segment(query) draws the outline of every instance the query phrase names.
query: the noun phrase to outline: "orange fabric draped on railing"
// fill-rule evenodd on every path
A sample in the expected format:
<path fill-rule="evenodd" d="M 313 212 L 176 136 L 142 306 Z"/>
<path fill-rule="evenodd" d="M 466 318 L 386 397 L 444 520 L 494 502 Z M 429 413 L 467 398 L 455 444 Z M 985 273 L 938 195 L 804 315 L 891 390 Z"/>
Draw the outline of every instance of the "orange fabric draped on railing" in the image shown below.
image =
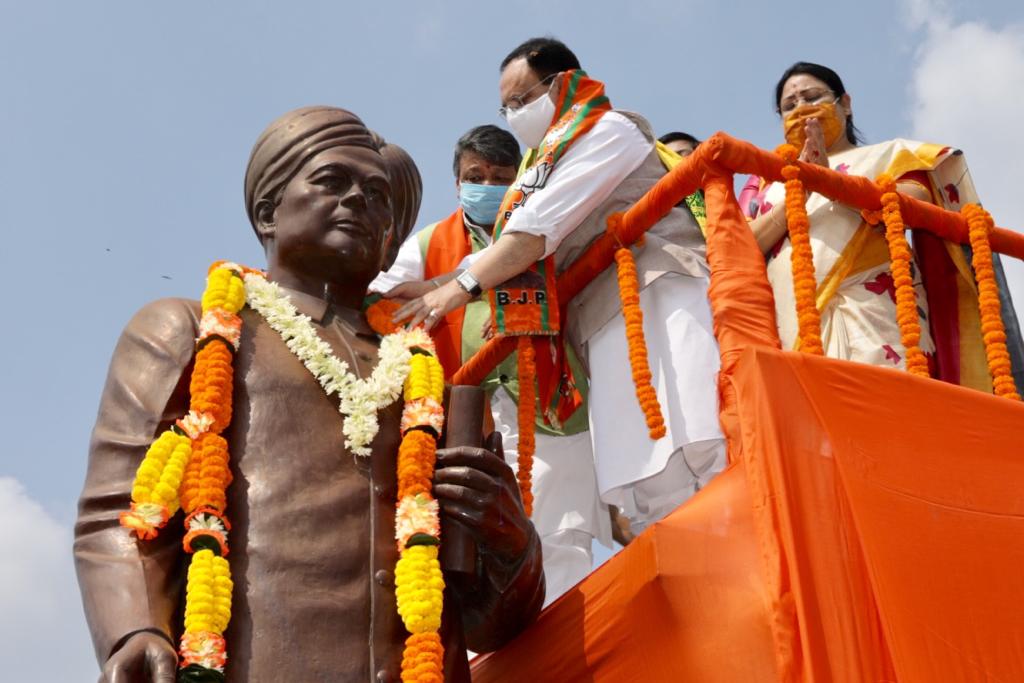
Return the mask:
<path fill-rule="evenodd" d="M 763 257 L 735 200 L 729 168 L 778 179 L 782 160 L 718 133 L 621 218 L 621 234 L 640 234 L 694 187 L 688 183 L 699 176 L 708 211 L 707 258 L 711 271 L 708 293 L 722 360 L 719 382 L 721 423 L 729 445 L 730 466 L 706 487 L 543 612 L 537 622 L 507 646 L 473 662 L 473 680 L 478 682 L 533 681 L 765 683 L 860 683 L 864 681 L 1024 681 L 1024 623 L 1016 606 L 1024 589 L 1024 506 L 1018 484 L 1024 475 L 1017 434 L 1024 415 L 1020 403 L 882 368 L 779 350 L 774 304 Z M 799 174 L 809 191 L 831 183 L 846 193 L 840 200 L 871 211 L 879 209 L 881 192 L 873 182 L 802 165 Z M 960 242 L 967 239 L 965 223 L 942 210 L 899 197 L 904 220 Z M 585 258 L 577 274 L 612 264 L 612 250 L 606 243 Z M 1003 253 L 1024 255 L 1024 237 L 1010 234 Z"/>

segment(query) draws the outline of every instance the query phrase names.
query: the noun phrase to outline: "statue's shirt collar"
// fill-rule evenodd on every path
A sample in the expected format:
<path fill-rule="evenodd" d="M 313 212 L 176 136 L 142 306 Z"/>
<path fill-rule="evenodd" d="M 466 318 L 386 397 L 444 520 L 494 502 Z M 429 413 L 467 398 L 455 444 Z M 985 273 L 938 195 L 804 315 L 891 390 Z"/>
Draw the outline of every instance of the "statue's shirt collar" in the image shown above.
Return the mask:
<path fill-rule="evenodd" d="M 363 337 L 376 338 L 376 335 L 366 322 L 362 312 L 332 305 L 324 299 L 310 294 L 279 285 L 281 291 L 285 293 L 292 304 L 300 314 L 307 315 L 315 324 L 326 325 L 336 321 L 343 328 L 352 334 L 358 335 Z"/>

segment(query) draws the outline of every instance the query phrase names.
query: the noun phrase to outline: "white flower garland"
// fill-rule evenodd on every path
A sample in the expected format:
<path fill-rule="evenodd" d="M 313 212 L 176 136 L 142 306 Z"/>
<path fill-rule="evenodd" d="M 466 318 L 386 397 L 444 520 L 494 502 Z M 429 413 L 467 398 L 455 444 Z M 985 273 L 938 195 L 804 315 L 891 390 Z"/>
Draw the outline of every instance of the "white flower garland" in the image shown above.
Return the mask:
<path fill-rule="evenodd" d="M 349 372 L 347 363 L 337 358 L 329 345 L 318 336 L 308 317 L 298 312 L 278 285 L 255 273 L 248 273 L 244 276 L 247 304 L 263 317 L 271 328 L 278 332 L 289 348 L 319 382 L 327 395 L 339 394 L 339 411 L 344 416 L 343 431 L 346 438 L 345 446 L 357 455 L 368 456 L 371 452 L 369 446 L 379 430 L 377 411 L 391 404 L 401 395 L 409 370 L 411 353 L 403 334 L 388 335 L 383 338 L 378 352 L 379 362 L 367 379 L 359 379 Z"/>

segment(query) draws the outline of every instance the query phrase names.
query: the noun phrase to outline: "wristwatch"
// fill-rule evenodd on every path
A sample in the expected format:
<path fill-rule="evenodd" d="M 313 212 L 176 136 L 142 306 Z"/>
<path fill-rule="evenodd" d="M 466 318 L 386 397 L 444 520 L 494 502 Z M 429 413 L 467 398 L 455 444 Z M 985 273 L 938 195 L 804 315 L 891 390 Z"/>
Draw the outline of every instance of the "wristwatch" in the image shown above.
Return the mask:
<path fill-rule="evenodd" d="M 478 280 L 467 270 L 465 270 L 455 278 L 458 285 L 467 293 L 474 298 L 478 297 L 482 293 L 482 289 Z"/>

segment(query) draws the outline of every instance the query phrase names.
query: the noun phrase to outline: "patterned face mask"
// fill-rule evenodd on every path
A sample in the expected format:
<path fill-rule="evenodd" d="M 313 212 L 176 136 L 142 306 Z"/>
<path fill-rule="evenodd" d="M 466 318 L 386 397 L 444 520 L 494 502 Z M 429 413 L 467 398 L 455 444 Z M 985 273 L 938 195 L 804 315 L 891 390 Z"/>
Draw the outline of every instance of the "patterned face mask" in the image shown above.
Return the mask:
<path fill-rule="evenodd" d="M 834 101 L 809 105 L 802 105 L 786 116 L 784 123 L 785 140 L 801 150 L 805 142 L 806 136 L 804 125 L 807 119 L 817 118 L 822 128 L 826 148 L 830 148 L 844 132 L 844 124 L 837 114 Z"/>

